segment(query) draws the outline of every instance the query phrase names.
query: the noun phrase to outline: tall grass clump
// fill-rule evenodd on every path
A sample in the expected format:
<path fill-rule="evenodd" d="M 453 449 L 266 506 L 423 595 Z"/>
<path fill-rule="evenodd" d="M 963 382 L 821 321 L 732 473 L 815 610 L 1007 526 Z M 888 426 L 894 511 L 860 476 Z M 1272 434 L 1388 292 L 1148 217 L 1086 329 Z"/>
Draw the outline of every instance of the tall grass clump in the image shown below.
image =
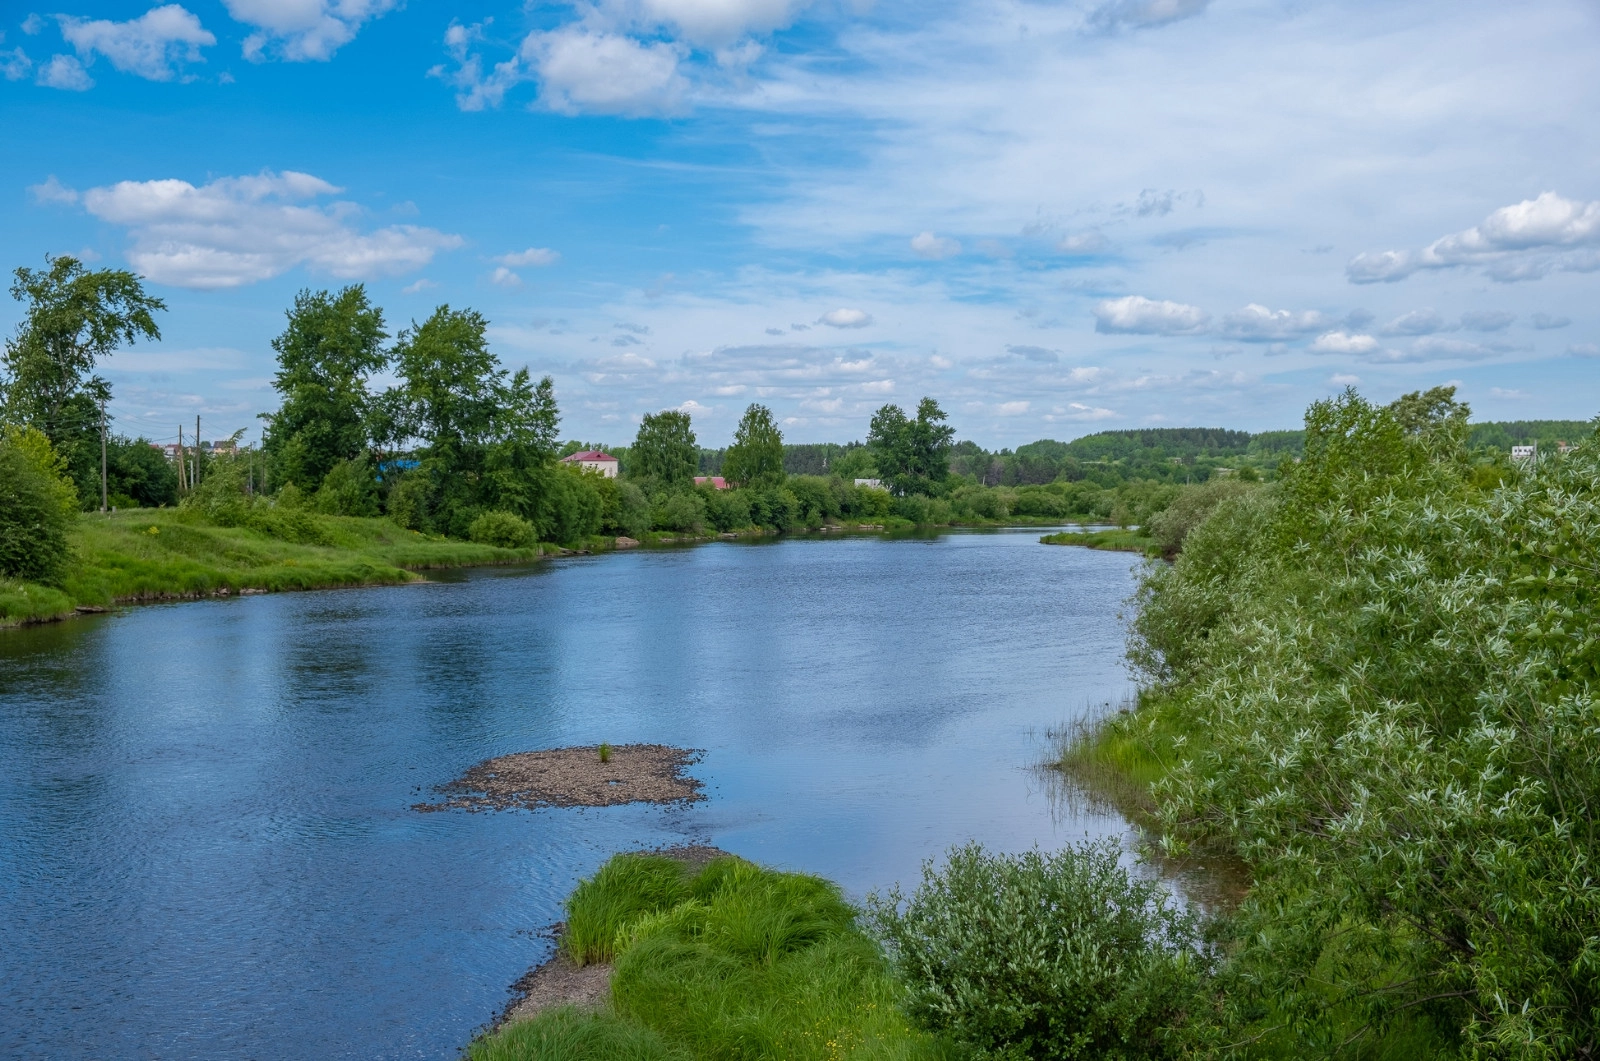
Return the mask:
<path fill-rule="evenodd" d="M 609 955 L 615 962 L 609 1002 L 597 1015 L 557 1009 L 511 1025 L 473 1046 L 474 1061 L 534 1058 L 704 1058 L 836 1061 L 843 1059 L 932 1059 L 954 1056 L 943 1041 L 911 1027 L 900 1008 L 901 989 L 876 942 L 857 926 L 855 913 L 833 885 L 812 876 L 771 871 L 732 857 L 718 858 L 693 874 L 663 856 L 620 854 L 576 890 L 569 901 L 568 941 L 574 931 L 609 941 L 606 948 L 567 942 L 568 954 Z"/>
<path fill-rule="evenodd" d="M 1196 918 L 1178 909 L 1160 883 L 1133 878 L 1120 863 L 1116 843 L 1101 843 L 1050 853 L 990 854 L 974 843 L 951 851 L 942 870 L 926 863 L 921 884 L 908 899 L 897 890 L 870 903 L 873 922 L 907 988 L 906 1011 L 923 1027 L 946 1034 L 984 1058 L 1146 1059 L 1183 1057 L 1202 1043 L 1211 1026 L 1210 954 L 1201 944 Z"/>

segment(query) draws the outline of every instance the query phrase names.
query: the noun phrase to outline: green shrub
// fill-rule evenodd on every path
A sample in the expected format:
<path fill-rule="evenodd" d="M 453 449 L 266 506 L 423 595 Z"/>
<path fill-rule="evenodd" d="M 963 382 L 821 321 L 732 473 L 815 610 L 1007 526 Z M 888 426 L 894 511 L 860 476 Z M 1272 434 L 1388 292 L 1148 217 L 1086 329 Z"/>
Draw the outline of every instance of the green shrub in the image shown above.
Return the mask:
<path fill-rule="evenodd" d="M 538 542 L 532 523 L 512 513 L 501 511 L 490 511 L 477 516 L 470 524 L 468 536 L 471 541 L 507 549 L 530 548 Z"/>
<path fill-rule="evenodd" d="M 596 473 L 558 465 L 544 471 L 540 477 L 536 521 L 541 539 L 564 544 L 576 544 L 599 532 L 603 521 L 605 501 L 600 483 L 611 481 Z"/>
<path fill-rule="evenodd" d="M 739 489 L 721 490 L 710 488 L 701 491 L 705 506 L 706 518 L 713 528 L 719 532 L 728 532 L 747 527 L 751 524 L 750 496 L 749 491 Z"/>
<path fill-rule="evenodd" d="M 9 429 L 0 440 L 0 575 L 33 582 L 54 582 L 61 576 L 69 551 L 67 534 L 77 517 L 78 499 L 61 462 L 45 436 L 36 429 Z"/>
<path fill-rule="evenodd" d="M 1253 488 L 1246 483 L 1231 479 L 1224 478 L 1209 480 L 1205 483 L 1183 487 L 1164 509 L 1150 518 L 1147 529 L 1164 556 L 1170 559 L 1179 553 L 1188 534 L 1211 514 L 1224 501 L 1248 492 Z"/>
<path fill-rule="evenodd" d="M 700 493 L 690 490 L 680 490 L 659 495 L 654 500 L 651 507 L 651 523 L 655 529 L 698 534 L 704 529 L 706 509 Z"/>
<path fill-rule="evenodd" d="M 315 506 L 318 511 L 326 514 L 374 518 L 380 512 L 378 484 L 371 461 L 364 456 L 336 463 L 324 478 L 315 498 Z"/>
<path fill-rule="evenodd" d="M 421 532 L 431 530 L 431 487 L 426 473 L 414 471 L 400 474 L 389 489 L 385 502 L 385 512 L 392 521 L 404 528 Z"/>
<path fill-rule="evenodd" d="M 907 1011 L 924 1028 L 947 1033 L 986 1057 L 1101 1059 L 1182 1057 L 1200 1035 L 1210 970 L 1193 918 L 1176 910 L 1159 883 L 1133 879 L 1119 863 L 1117 845 L 1105 842 L 1051 854 L 991 855 L 974 844 L 952 850 L 942 871 L 925 864 L 921 885 L 907 901 L 896 891 L 868 902 L 871 918 L 908 990 Z"/>

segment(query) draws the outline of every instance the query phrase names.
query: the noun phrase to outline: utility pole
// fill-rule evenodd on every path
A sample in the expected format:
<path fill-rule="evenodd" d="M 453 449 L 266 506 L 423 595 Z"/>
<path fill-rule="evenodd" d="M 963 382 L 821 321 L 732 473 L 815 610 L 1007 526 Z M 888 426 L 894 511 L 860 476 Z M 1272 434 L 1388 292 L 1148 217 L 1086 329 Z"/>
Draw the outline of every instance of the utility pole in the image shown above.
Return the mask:
<path fill-rule="evenodd" d="M 107 474 L 107 449 L 105 401 L 103 397 L 100 402 L 101 410 L 102 475 L 102 503 L 100 511 L 104 515 L 108 510 Z"/>
<path fill-rule="evenodd" d="M 200 417 L 197 413 L 194 438 L 194 459 L 192 485 L 197 487 L 200 480 L 201 434 Z"/>
<path fill-rule="evenodd" d="M 177 471 L 178 475 L 180 492 L 187 492 L 186 471 L 187 456 L 185 452 L 183 426 L 179 424 L 178 432 Z"/>

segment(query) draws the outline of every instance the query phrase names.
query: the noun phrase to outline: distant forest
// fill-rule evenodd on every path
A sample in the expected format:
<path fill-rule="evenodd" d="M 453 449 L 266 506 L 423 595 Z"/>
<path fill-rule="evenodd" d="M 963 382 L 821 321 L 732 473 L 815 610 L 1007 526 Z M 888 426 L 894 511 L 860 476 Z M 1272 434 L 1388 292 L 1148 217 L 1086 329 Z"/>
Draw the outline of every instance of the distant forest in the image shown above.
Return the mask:
<path fill-rule="evenodd" d="M 1265 474 L 1284 458 L 1299 458 L 1303 447 L 1303 430 L 1280 430 L 1254 433 L 1220 428 L 1155 428 L 1098 432 L 1066 443 L 1046 438 L 1010 449 L 986 450 L 973 441 L 956 442 L 950 453 L 952 473 L 988 486 L 1015 486 L 1086 480 L 1107 486 L 1136 479 L 1179 483 L 1205 480 L 1220 472 L 1225 475 L 1247 466 Z M 1471 449 L 1508 452 L 1512 445 L 1538 444 L 1544 446 L 1577 441 L 1595 430 L 1591 423 L 1575 420 L 1530 420 L 1479 423 L 1471 427 L 1468 443 Z M 790 475 L 814 475 L 870 473 L 868 452 L 862 442 L 785 444 L 784 469 Z M 701 449 L 700 474 L 720 475 L 725 449 Z"/>

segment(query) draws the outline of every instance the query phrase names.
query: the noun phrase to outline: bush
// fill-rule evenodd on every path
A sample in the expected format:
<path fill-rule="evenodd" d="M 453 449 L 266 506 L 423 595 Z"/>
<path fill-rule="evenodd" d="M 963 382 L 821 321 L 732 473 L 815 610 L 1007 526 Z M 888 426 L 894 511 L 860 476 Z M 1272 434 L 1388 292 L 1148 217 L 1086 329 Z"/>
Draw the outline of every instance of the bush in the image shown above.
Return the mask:
<path fill-rule="evenodd" d="M 717 490 L 713 488 L 702 488 L 701 493 L 705 507 L 706 517 L 713 528 L 719 532 L 728 532 L 748 527 L 751 523 L 750 493 L 745 490 Z"/>
<path fill-rule="evenodd" d="M 61 575 L 69 552 L 67 534 L 77 516 L 78 499 L 71 484 L 64 475 L 64 466 L 44 435 L 36 429 L 9 429 L 0 440 L 0 575 L 33 582 L 55 582 Z"/>
<path fill-rule="evenodd" d="M 1159 883 L 1133 879 L 1119 863 L 1117 845 L 1108 841 L 1051 854 L 991 855 L 974 843 L 951 851 L 942 872 L 926 863 L 921 884 L 908 901 L 897 892 L 869 899 L 869 915 L 907 989 L 907 1013 L 925 1028 L 946 1033 L 982 1055 L 1007 1058 L 1102 1059 L 1182 1057 L 1204 1032 L 1198 1019 L 1206 1008 L 1211 962 L 1199 943 L 1193 916 L 1178 912 Z"/>
<path fill-rule="evenodd" d="M 315 498 L 316 510 L 326 514 L 376 518 L 380 513 L 378 485 L 371 461 L 363 456 L 337 463 L 325 476 Z"/>
<path fill-rule="evenodd" d="M 657 529 L 697 534 L 704 530 L 705 514 L 704 503 L 698 491 L 679 491 L 658 495 L 651 506 L 651 525 Z"/>
<path fill-rule="evenodd" d="M 107 469 L 108 491 L 113 497 L 112 504 L 117 507 L 157 507 L 176 504 L 178 500 L 176 466 L 144 438 L 132 439 L 113 437 L 107 446 Z"/>
<path fill-rule="evenodd" d="M 536 520 L 539 535 L 542 539 L 563 544 L 577 544 L 599 532 L 602 525 L 605 503 L 600 482 L 612 482 L 597 474 L 559 465 L 545 470 L 540 478 Z"/>
<path fill-rule="evenodd" d="M 468 538 L 475 542 L 510 549 L 532 548 L 538 542 L 532 523 L 512 513 L 501 511 L 490 511 L 477 516 L 469 525 Z"/>
<path fill-rule="evenodd" d="M 431 503 L 432 493 L 426 472 L 414 472 L 402 473 L 389 490 L 385 504 L 385 512 L 391 520 L 403 528 L 421 532 L 431 529 Z"/>
<path fill-rule="evenodd" d="M 1149 519 L 1148 532 L 1166 558 L 1173 558 L 1182 548 L 1186 536 L 1212 513 L 1223 501 L 1249 492 L 1253 487 L 1247 483 L 1225 478 L 1210 480 L 1202 484 L 1183 487 L 1166 508 Z"/>

